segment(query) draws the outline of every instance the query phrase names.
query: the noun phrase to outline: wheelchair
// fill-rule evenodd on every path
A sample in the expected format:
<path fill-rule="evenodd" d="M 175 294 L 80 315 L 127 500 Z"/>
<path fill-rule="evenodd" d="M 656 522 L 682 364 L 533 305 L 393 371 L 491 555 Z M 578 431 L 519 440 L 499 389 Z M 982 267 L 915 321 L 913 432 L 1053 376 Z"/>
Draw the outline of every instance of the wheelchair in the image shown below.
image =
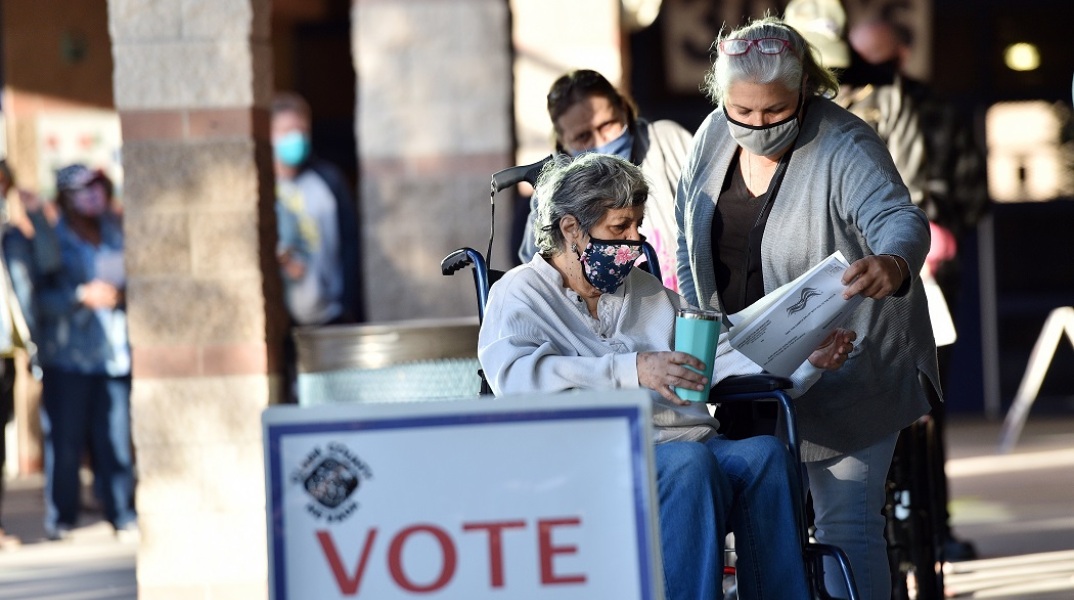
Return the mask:
<path fill-rule="evenodd" d="M 892 577 L 892 600 L 940 600 L 945 597 L 943 564 L 948 560 L 944 555 L 946 508 L 942 503 L 941 486 L 946 485 L 943 467 L 942 441 L 936 431 L 936 420 L 931 413 L 922 417 L 900 432 L 885 484 L 886 501 L 883 508 L 889 567 Z M 770 405 L 722 406 L 718 413 L 724 434 L 733 439 L 775 432 L 778 417 Z M 811 498 L 806 494 L 806 523 L 813 523 Z M 932 386 L 922 377 L 921 385 L 931 393 Z M 930 400 L 935 407 L 937 398 L 931 396 Z"/>
<path fill-rule="evenodd" d="M 800 502 L 797 508 L 799 528 L 808 577 L 815 597 L 826 600 L 833 598 L 825 587 L 824 558 L 832 559 L 839 570 L 843 584 L 848 592 L 848 600 L 859 600 L 848 556 L 839 547 L 810 541 L 806 517 L 807 496 L 804 484 L 804 467 L 801 461 L 795 409 L 790 395 L 785 391 L 793 385 L 788 379 L 767 374 L 728 377 L 714 386 L 710 394 L 709 403 L 720 405 L 743 403 L 772 405 L 779 415 L 782 439 L 797 466 L 794 486 L 799 492 Z M 503 271 L 492 269 L 485 257 L 491 255 L 494 236 L 494 224 L 490 229 L 488 253 L 484 255 L 470 247 L 457 248 L 441 261 L 441 275 L 450 276 L 468 267 L 472 270 L 477 300 L 479 322 L 483 322 L 490 287 L 502 276 Z M 541 169 L 551 156 L 535 163 L 513 167 L 498 172 L 492 175 L 490 201 L 493 218 L 495 213 L 495 196 L 499 192 L 524 180 L 534 186 Z M 643 246 L 645 262 L 638 265 L 659 278 L 660 270 L 654 249 L 647 242 Z M 481 383 L 481 394 L 492 394 L 484 374 L 479 372 Z M 727 566 L 724 577 L 734 577 L 734 566 Z M 733 565 L 733 559 L 724 564 Z"/>
<path fill-rule="evenodd" d="M 888 475 L 885 511 L 889 561 L 893 579 L 892 600 L 938 600 L 944 598 L 943 552 L 946 510 L 938 501 L 946 496 L 940 492 L 940 486 L 946 485 L 942 464 L 942 449 L 936 446 L 943 442 L 935 432 L 936 423 L 931 412 L 901 431 Z M 921 375 L 921 384 L 930 396 L 930 402 L 935 406 L 939 399 L 934 397 L 932 385 Z"/>

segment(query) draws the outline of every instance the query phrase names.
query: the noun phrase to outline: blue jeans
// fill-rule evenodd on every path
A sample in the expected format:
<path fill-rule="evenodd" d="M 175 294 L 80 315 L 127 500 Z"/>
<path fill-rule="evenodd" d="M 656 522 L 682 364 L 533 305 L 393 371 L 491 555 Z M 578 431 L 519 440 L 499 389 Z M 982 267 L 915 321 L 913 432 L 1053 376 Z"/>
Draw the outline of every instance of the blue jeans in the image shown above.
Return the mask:
<path fill-rule="evenodd" d="M 112 377 L 105 375 L 87 375 L 46 368 L 43 373 L 41 423 L 44 436 L 45 488 L 45 530 L 51 533 L 62 527 L 70 528 L 77 524 L 80 500 L 79 470 L 83 451 L 88 445 L 94 476 L 94 488 L 107 520 L 118 530 L 134 521 L 133 498 L 134 483 L 130 431 L 130 377 Z"/>
<path fill-rule="evenodd" d="M 722 598 L 722 579 L 724 544 L 727 531 L 735 532 L 739 597 L 746 599 L 792 600 L 810 598 L 797 519 L 798 498 L 793 484 L 790 455 L 775 437 L 760 436 L 734 441 L 719 436 L 704 442 L 668 442 L 655 447 L 662 552 L 667 600 L 710 600 Z"/>
<path fill-rule="evenodd" d="M 806 464 L 809 488 L 813 499 L 817 542 L 839 546 L 849 557 L 856 584 L 862 600 L 888 600 L 891 595 L 891 580 L 886 541 L 884 535 L 886 522 L 883 512 L 886 495 L 886 481 L 898 436 L 898 431 L 870 447 L 830 459 Z M 838 596 L 844 588 L 841 577 L 833 561 L 825 560 L 826 587 L 832 594 Z"/>

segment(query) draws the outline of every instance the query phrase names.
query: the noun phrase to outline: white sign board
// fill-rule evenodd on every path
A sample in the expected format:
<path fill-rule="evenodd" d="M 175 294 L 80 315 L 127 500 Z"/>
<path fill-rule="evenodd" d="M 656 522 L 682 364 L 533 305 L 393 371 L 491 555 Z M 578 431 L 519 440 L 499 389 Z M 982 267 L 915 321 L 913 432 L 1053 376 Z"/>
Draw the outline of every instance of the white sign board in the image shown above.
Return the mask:
<path fill-rule="evenodd" d="M 646 392 L 636 391 L 586 392 L 494 399 L 406 403 L 271 407 L 263 413 L 271 596 L 277 600 L 356 598 L 383 600 L 398 598 L 534 599 L 663 599 L 651 438 L 650 398 Z"/>

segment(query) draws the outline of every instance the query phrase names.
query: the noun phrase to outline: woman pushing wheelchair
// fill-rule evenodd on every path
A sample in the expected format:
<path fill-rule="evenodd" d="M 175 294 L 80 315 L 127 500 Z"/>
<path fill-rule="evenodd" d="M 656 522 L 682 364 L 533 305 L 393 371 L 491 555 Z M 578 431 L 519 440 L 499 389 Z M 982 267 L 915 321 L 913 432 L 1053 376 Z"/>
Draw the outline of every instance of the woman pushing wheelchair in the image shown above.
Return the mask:
<path fill-rule="evenodd" d="M 701 360 L 714 361 L 713 379 L 760 372 L 760 368 L 721 339 L 715 357 L 695 357 L 672 350 L 676 310 L 685 302 L 650 273 L 631 267 L 641 253 L 642 237 L 639 233 L 649 189 L 639 168 L 612 155 L 585 154 L 576 158 L 558 157 L 546 166 L 537 183 L 538 211 L 534 235 L 539 253 L 528 263 L 510 270 L 491 289 L 479 338 L 479 360 L 496 396 L 573 389 L 647 388 L 653 391 L 653 420 L 661 541 L 667 596 L 670 600 L 721 598 L 724 540 L 729 530 L 735 532 L 739 594 L 744 598 L 796 599 L 810 597 L 796 516 L 798 497 L 789 453 L 778 439 L 767 435 L 732 442 L 717 433 L 718 424 L 704 404 L 684 401 L 675 394 L 674 387 L 702 390 L 713 383 L 686 367 L 702 370 Z M 826 370 L 840 368 L 852 349 L 855 333 L 841 329 L 827 339 L 792 376 L 793 394 L 805 391 Z"/>

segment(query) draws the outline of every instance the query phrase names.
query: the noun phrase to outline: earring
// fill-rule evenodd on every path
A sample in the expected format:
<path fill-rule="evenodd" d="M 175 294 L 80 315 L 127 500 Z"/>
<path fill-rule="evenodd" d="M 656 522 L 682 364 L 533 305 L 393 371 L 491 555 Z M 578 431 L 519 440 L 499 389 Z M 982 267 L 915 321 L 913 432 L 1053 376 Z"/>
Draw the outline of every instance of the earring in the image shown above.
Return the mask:
<path fill-rule="evenodd" d="M 571 246 L 571 251 L 575 253 L 579 252 L 578 251 L 578 247 L 577 243 L 572 243 Z"/>

